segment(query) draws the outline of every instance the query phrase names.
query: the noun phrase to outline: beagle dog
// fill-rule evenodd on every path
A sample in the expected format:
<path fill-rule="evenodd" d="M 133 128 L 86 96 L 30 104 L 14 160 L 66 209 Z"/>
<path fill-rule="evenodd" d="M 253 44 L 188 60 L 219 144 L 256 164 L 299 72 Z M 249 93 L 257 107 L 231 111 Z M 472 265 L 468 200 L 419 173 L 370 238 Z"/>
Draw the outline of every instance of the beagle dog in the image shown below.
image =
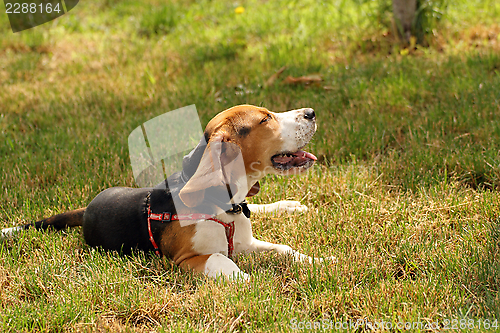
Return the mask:
<path fill-rule="evenodd" d="M 303 173 L 314 164 L 316 157 L 312 154 L 301 150 L 312 138 L 317 128 L 314 109 L 306 108 L 280 113 L 271 112 L 265 108 L 248 105 L 240 105 L 221 112 L 207 124 L 202 140 L 183 160 L 182 169 L 154 188 L 131 188 L 117 187 L 106 189 L 95 197 L 87 207 L 56 215 L 31 224 L 1 230 L 4 237 L 31 227 L 44 230 L 50 227 L 60 230 L 67 227 L 82 226 L 85 241 L 92 246 L 129 253 L 134 249 L 152 251 L 169 258 L 182 268 L 203 273 L 211 277 L 224 276 L 230 278 L 248 279 L 248 275 L 240 270 L 230 257 L 234 254 L 265 251 L 291 254 L 295 260 L 312 262 L 312 258 L 296 251 L 286 245 L 269 243 L 253 237 L 249 212 L 306 211 L 306 207 L 295 201 L 282 201 L 267 205 L 253 205 L 244 203 L 245 197 L 256 194 L 259 189 L 259 180 L 268 174 L 287 175 Z M 240 163 L 231 163 L 239 158 Z"/>

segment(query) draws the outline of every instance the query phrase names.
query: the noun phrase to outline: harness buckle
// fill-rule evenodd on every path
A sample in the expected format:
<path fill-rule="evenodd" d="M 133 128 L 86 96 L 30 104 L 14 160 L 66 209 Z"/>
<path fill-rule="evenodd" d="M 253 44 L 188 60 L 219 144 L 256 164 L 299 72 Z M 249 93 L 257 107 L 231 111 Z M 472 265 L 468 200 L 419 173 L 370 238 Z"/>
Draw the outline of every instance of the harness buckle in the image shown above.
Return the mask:
<path fill-rule="evenodd" d="M 166 212 L 162 213 L 162 216 L 161 221 L 162 223 L 166 222 L 170 222 L 172 217 L 171 213 L 169 212 Z"/>
<path fill-rule="evenodd" d="M 237 214 L 241 213 L 242 209 L 242 208 L 240 204 L 234 204 L 230 210 L 226 211 L 226 213 L 231 214 Z"/>

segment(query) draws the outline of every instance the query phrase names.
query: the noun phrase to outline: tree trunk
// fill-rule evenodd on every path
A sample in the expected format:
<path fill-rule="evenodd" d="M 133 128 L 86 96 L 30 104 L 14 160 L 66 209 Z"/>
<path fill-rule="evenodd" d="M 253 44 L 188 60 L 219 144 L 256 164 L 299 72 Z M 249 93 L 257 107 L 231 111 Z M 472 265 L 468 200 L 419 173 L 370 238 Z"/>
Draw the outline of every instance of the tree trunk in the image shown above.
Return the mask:
<path fill-rule="evenodd" d="M 395 22 L 397 30 L 402 38 L 408 43 L 412 34 L 412 29 L 417 7 L 417 0 L 392 0 L 393 12 Z"/>

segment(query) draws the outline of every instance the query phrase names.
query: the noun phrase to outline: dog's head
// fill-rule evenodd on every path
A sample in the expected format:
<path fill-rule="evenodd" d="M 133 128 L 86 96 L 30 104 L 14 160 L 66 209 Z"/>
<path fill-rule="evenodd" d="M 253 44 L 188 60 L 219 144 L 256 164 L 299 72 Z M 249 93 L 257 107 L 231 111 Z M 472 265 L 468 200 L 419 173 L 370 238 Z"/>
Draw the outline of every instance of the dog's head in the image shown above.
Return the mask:
<path fill-rule="evenodd" d="M 316 120 L 314 110 L 306 108 L 280 113 L 274 113 L 264 108 L 248 105 L 240 105 L 221 112 L 212 119 L 206 127 L 204 136 L 196 148 L 185 157 L 183 164 L 184 172 L 191 177 L 179 194 L 183 203 L 189 207 L 197 206 L 204 199 L 206 191 L 228 191 L 235 202 L 242 201 L 247 193 L 252 193 L 252 186 L 267 174 L 289 175 L 302 173 L 313 165 L 317 157 L 301 149 L 311 140 L 316 130 Z"/>

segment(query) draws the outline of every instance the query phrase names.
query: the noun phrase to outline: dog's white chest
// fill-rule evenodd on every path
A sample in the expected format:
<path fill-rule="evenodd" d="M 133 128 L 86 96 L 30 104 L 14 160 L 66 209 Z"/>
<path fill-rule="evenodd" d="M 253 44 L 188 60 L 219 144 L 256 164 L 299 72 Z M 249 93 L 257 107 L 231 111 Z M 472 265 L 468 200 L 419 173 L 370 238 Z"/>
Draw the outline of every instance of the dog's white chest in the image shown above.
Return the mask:
<path fill-rule="evenodd" d="M 223 213 L 218 215 L 217 217 L 221 222 L 234 224 L 234 234 L 230 239 L 226 232 L 226 228 L 221 224 L 211 220 L 205 220 L 196 222 L 195 233 L 192 239 L 193 246 L 193 250 L 201 255 L 215 253 L 221 253 L 227 256 L 228 254 L 228 246 L 229 242 L 232 242 L 234 249 L 233 254 L 244 252 L 248 250 L 253 238 L 251 226 L 251 221 L 242 214 L 235 214 L 235 215 Z"/>

